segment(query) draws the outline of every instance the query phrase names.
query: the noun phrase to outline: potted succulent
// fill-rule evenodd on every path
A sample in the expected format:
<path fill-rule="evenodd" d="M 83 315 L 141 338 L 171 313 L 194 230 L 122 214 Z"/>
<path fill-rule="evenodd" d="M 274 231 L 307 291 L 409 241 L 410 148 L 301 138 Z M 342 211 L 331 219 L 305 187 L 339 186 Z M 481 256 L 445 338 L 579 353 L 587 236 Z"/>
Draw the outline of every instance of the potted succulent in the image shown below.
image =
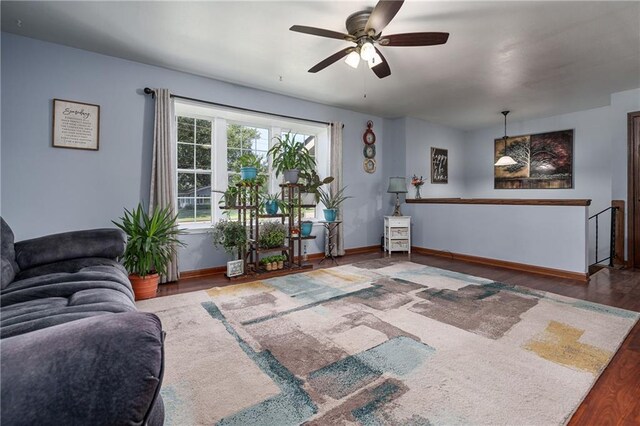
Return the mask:
<path fill-rule="evenodd" d="M 311 169 L 315 169 L 316 165 L 314 158 L 311 155 L 303 142 L 295 141 L 295 136 L 290 133 L 286 133 L 281 137 L 277 136 L 273 138 L 278 141 L 268 150 L 268 155 L 272 156 L 273 163 L 273 167 L 276 173 L 277 178 L 280 174 L 284 174 L 284 182 L 297 184 L 300 170 Z"/>
<path fill-rule="evenodd" d="M 302 181 L 303 186 L 301 190 L 302 204 L 307 205 L 317 204 L 319 201 L 319 194 L 318 190 L 322 185 L 332 183 L 334 179 L 331 175 L 321 180 L 315 169 L 305 169 L 301 170 L 299 176 Z"/>
<path fill-rule="evenodd" d="M 354 197 L 344 195 L 345 186 L 334 193 L 329 189 L 329 193 L 321 188 L 318 189 L 320 200 L 325 207 L 324 211 L 325 221 L 332 222 L 336 220 L 338 208 L 346 199 Z"/>
<path fill-rule="evenodd" d="M 257 177 L 258 170 L 261 166 L 261 158 L 252 153 L 245 153 L 236 159 L 234 169 L 241 174 L 241 179 L 247 181 L 253 180 Z"/>
<path fill-rule="evenodd" d="M 258 240 L 258 246 L 261 248 L 275 248 L 284 246 L 286 235 L 286 229 L 285 225 L 279 222 L 265 222 L 260 226 Z"/>
<path fill-rule="evenodd" d="M 177 215 L 173 215 L 170 208 L 157 208 L 150 214 L 145 211 L 140 203 L 133 211 L 125 210 L 124 216 L 120 218 L 120 222 L 112 222 L 119 228 L 124 231 L 127 236 L 127 245 L 122 259 L 124 266 L 130 273 L 129 277 L 135 296 L 136 301 L 155 297 L 158 287 L 159 275 L 165 275 L 167 271 L 167 265 L 176 251 L 176 246 L 186 246 L 177 237 L 185 233 L 177 228 Z"/>
<path fill-rule="evenodd" d="M 230 274 L 230 271 L 238 270 L 239 262 L 243 262 L 240 256 L 244 247 L 246 247 L 247 241 L 247 233 L 245 227 L 240 223 L 235 221 L 219 220 L 212 228 L 210 232 L 211 234 L 214 246 L 218 248 L 223 248 L 226 252 L 234 255 L 237 260 L 227 262 L 227 274 L 228 276 L 240 274 Z"/>

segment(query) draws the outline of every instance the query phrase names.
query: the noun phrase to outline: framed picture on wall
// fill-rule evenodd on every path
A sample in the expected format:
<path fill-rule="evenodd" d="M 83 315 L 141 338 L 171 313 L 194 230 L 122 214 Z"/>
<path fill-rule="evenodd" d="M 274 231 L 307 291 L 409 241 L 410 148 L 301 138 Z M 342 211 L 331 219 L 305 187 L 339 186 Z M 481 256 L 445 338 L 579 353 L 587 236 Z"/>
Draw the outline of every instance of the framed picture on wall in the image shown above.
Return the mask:
<path fill-rule="evenodd" d="M 431 183 L 441 183 L 445 184 L 448 183 L 448 150 L 446 149 L 437 148 L 431 147 Z"/>
<path fill-rule="evenodd" d="M 58 99 L 53 99 L 53 120 L 52 147 L 91 150 L 99 150 L 100 105 L 96 105 L 73 101 Z"/>
<path fill-rule="evenodd" d="M 535 134 L 494 139 L 494 161 L 504 155 L 512 157 L 516 163 L 509 166 L 494 166 L 494 189 L 566 189 L 573 188 L 573 145 L 574 133 L 573 129 Z"/>

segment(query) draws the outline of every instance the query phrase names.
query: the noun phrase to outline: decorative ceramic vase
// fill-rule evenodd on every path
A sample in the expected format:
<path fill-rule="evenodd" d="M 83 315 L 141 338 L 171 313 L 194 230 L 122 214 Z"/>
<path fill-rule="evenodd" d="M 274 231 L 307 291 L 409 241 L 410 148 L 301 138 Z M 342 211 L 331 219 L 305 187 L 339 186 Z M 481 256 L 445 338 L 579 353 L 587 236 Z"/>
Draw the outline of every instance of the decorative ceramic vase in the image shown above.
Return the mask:
<path fill-rule="evenodd" d="M 275 261 L 271 263 L 271 270 L 277 270 L 278 268 L 278 262 Z"/>
<path fill-rule="evenodd" d="M 242 180 L 253 180 L 256 178 L 257 174 L 257 168 L 255 167 L 241 167 L 240 171 Z"/>
<path fill-rule="evenodd" d="M 416 190 L 415 199 L 421 199 L 420 188 L 420 186 L 416 186 L 415 188 Z"/>

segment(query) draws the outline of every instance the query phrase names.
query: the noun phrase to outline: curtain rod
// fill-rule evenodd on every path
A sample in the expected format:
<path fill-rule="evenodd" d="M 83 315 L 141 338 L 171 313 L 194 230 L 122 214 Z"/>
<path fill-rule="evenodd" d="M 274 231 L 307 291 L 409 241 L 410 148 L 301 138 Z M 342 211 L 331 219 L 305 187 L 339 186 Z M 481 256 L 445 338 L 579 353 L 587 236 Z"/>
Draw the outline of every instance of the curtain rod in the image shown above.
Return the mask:
<path fill-rule="evenodd" d="M 194 98 L 171 94 L 170 96 L 173 98 L 185 100 L 198 102 L 210 105 L 234 109 L 246 112 L 256 113 L 269 115 L 288 119 L 292 119 L 309 122 L 333 126 L 333 123 L 326 122 L 322 121 L 314 120 L 274 113 L 256 110 L 240 107 Z M 148 87 L 144 87 L 144 94 L 151 94 L 153 98 L 155 95 L 155 91 Z"/>

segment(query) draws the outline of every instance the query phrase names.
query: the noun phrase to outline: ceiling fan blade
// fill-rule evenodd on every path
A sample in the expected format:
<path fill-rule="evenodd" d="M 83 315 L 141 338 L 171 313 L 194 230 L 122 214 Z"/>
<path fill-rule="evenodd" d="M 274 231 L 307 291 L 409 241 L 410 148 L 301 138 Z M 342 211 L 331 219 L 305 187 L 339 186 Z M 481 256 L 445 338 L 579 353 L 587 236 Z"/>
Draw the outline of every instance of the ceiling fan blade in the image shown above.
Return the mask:
<path fill-rule="evenodd" d="M 372 29 L 378 34 L 387 26 L 397 13 L 405 0 L 380 0 L 373 10 L 366 24 L 365 29 L 367 33 Z"/>
<path fill-rule="evenodd" d="M 391 73 L 390 67 L 386 59 L 383 55 L 377 47 L 376 51 L 381 58 L 382 62 L 370 69 L 381 79 L 386 77 L 390 75 Z"/>
<path fill-rule="evenodd" d="M 425 46 L 438 45 L 446 43 L 450 33 L 436 32 L 419 32 L 417 33 L 413 33 L 397 34 L 384 36 L 377 42 L 383 46 Z"/>
<path fill-rule="evenodd" d="M 355 47 L 348 47 L 328 57 L 311 68 L 307 72 L 315 73 L 323 69 L 344 57 L 348 55 L 351 51 L 355 50 Z"/>
<path fill-rule="evenodd" d="M 295 25 L 290 28 L 291 31 L 318 36 L 330 38 L 350 41 L 354 40 L 354 37 L 348 34 L 333 31 L 324 29 L 306 26 Z"/>

